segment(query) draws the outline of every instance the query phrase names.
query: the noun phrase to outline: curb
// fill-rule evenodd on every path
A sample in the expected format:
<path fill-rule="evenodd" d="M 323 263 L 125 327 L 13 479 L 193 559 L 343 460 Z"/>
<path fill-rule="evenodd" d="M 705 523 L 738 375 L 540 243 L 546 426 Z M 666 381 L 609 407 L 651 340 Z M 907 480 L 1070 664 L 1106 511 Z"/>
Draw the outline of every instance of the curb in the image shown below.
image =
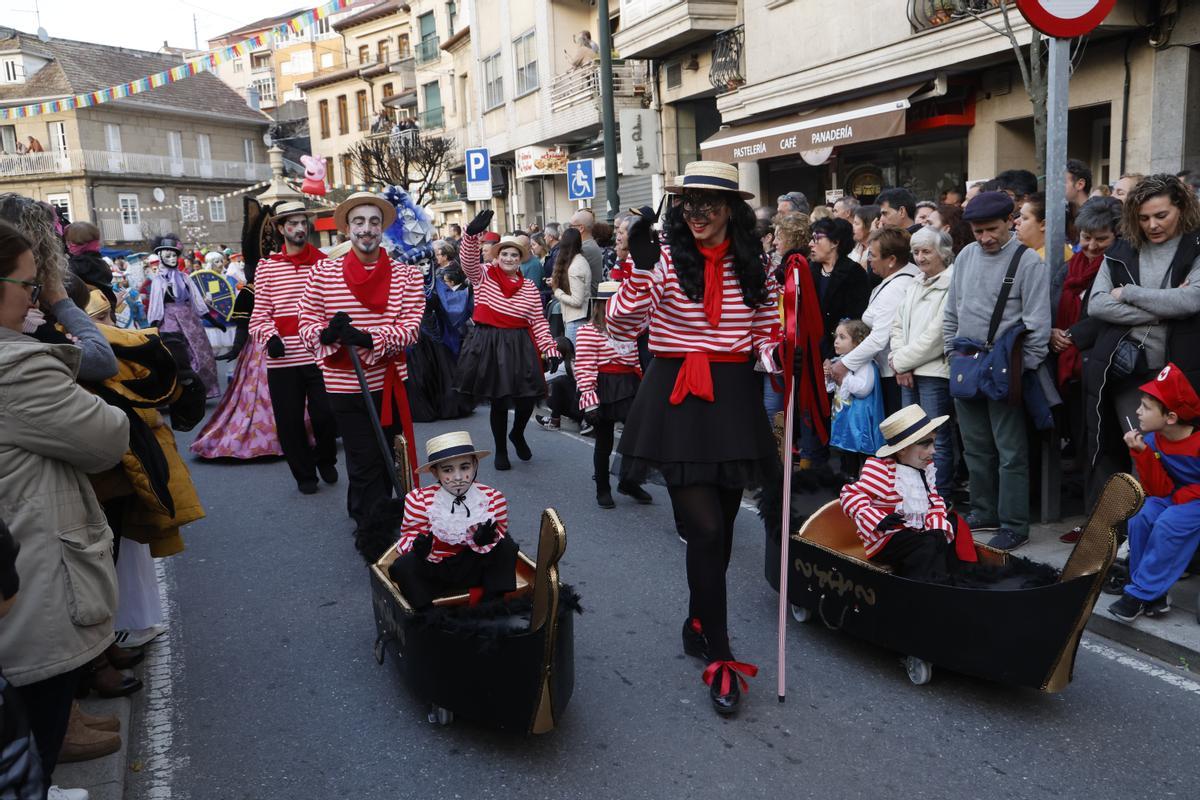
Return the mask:
<path fill-rule="evenodd" d="M 1087 630 L 1165 662 L 1173 668 L 1185 670 L 1194 674 L 1200 674 L 1200 648 L 1161 634 L 1153 629 L 1171 625 L 1172 615 L 1176 620 L 1176 624 L 1189 625 L 1200 632 L 1200 627 L 1192 614 L 1182 611 L 1172 611 L 1167 617 L 1152 620 L 1140 619 L 1131 624 L 1119 621 L 1099 609 L 1099 601 L 1086 625 Z M 1188 639 L 1200 638 L 1198 634 Z"/>
<path fill-rule="evenodd" d="M 65 788 L 83 788 L 89 792 L 90 800 L 123 800 L 127 776 L 130 750 L 131 724 L 133 703 L 130 696 L 107 700 L 93 698 L 80 701 L 82 708 L 90 713 L 103 715 L 116 714 L 120 722 L 121 747 L 117 752 L 101 758 L 86 761 L 57 765 L 52 779 L 56 785 Z"/>

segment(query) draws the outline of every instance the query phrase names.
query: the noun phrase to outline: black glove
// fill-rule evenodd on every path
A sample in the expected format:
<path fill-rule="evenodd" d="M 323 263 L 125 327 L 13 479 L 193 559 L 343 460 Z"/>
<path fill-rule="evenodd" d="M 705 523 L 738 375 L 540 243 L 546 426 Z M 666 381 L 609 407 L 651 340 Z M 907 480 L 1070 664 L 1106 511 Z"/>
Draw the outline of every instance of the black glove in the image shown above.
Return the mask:
<path fill-rule="evenodd" d="M 489 209 L 485 209 L 478 214 L 468 225 L 465 231 L 467 235 L 475 236 L 487 229 L 494 215 L 494 211 Z"/>
<path fill-rule="evenodd" d="M 329 345 L 339 341 L 341 330 L 351 323 L 351 318 L 346 312 L 337 312 L 330 321 L 327 327 L 320 332 L 319 337 L 320 344 Z"/>
<path fill-rule="evenodd" d="M 213 312 L 211 312 L 207 315 L 210 322 L 221 331 L 224 332 L 227 330 L 227 326 L 224 320 L 217 314 Z"/>
<path fill-rule="evenodd" d="M 361 347 L 369 350 L 373 348 L 373 340 L 371 334 L 351 326 L 348 324 L 341 328 L 340 332 L 339 339 L 344 345 Z"/>
<path fill-rule="evenodd" d="M 153 320 L 148 323 L 149 327 L 154 328 L 160 328 L 162 324 L 162 320 Z"/>
<path fill-rule="evenodd" d="M 494 520 L 489 520 L 479 525 L 473 535 L 473 540 L 476 546 L 483 547 L 493 544 L 497 540 L 499 533 L 496 524 Z"/>
<path fill-rule="evenodd" d="M 875 532 L 886 532 L 890 530 L 894 530 L 903 529 L 906 525 L 904 517 L 898 512 L 891 512 L 879 522 L 875 528 Z"/>
<path fill-rule="evenodd" d="M 284 342 L 278 335 L 273 335 L 268 340 L 266 344 L 266 352 L 269 357 L 275 359 L 283 357 L 286 353 Z"/>
<path fill-rule="evenodd" d="M 628 248 L 636 269 L 643 270 L 652 270 L 660 259 L 661 253 L 656 234 L 651 227 L 652 219 L 645 217 L 637 217 L 630 225 L 628 237 Z"/>
<path fill-rule="evenodd" d="M 433 541 L 432 535 L 428 534 L 422 534 L 417 536 L 413 542 L 411 552 L 418 558 L 423 560 L 428 557 L 432 549 Z"/>

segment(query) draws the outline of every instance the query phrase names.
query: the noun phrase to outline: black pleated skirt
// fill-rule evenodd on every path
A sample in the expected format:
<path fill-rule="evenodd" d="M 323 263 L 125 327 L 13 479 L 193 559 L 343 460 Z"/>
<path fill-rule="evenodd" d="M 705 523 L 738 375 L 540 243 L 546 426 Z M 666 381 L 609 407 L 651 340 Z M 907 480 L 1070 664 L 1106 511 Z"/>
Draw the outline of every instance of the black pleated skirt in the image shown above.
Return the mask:
<path fill-rule="evenodd" d="M 540 358 L 529 331 L 523 328 L 500 328 L 477 323 L 468 334 L 460 353 L 455 381 L 455 390 L 479 399 L 539 398 L 547 394 Z"/>
<path fill-rule="evenodd" d="M 620 422 L 624 423 L 630 414 L 641 380 L 638 375 L 631 373 L 609 373 L 599 372 L 597 380 L 597 396 L 599 401 L 597 411 L 598 418 L 603 421 Z"/>
<path fill-rule="evenodd" d="M 703 484 L 735 488 L 758 487 L 778 474 L 780 461 L 763 403 L 762 378 L 748 358 L 744 363 L 711 363 L 714 397 L 713 403 L 689 395 L 680 405 L 672 405 L 669 400 L 683 359 L 653 358 L 639 388 L 623 430 L 617 451 L 622 455 L 622 478 L 641 481 L 653 470 L 660 473 L 669 487 Z"/>

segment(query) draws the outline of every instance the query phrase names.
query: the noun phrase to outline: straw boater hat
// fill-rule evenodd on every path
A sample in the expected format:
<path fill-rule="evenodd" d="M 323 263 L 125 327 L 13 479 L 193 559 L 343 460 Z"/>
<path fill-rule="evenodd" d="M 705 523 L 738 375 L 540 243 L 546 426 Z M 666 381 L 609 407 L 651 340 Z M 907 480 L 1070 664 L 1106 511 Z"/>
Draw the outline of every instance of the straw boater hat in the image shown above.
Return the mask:
<path fill-rule="evenodd" d="M 602 281 L 597 286 L 590 299 L 594 301 L 606 300 L 610 298 L 619 290 L 621 285 L 620 281 Z"/>
<path fill-rule="evenodd" d="M 919 441 L 946 422 L 949 417 L 944 415 L 930 419 L 918 405 L 909 405 L 887 417 L 879 426 L 885 440 L 886 444 L 876 452 L 876 457 L 883 458 L 893 455 L 906 447 Z"/>
<path fill-rule="evenodd" d="M 285 218 L 292 216 L 303 215 L 308 217 L 315 216 L 317 212 L 307 208 L 304 202 L 300 201 L 287 201 L 279 204 L 271 216 L 270 221 L 271 225 L 284 221 Z"/>
<path fill-rule="evenodd" d="M 325 253 L 328 259 L 336 259 L 346 254 L 352 246 L 352 242 L 348 239 L 329 248 Z"/>
<path fill-rule="evenodd" d="M 696 161 L 686 165 L 684 173 L 676 183 L 664 188 L 667 193 L 680 194 L 688 190 L 703 190 L 726 191 L 739 195 L 743 199 L 751 199 L 755 194 L 739 189 L 737 167 L 726 163 L 715 161 Z"/>
<path fill-rule="evenodd" d="M 506 248 L 516 248 L 521 252 L 522 261 L 528 260 L 529 256 L 529 250 L 528 246 L 522 243 L 517 237 L 509 236 L 504 236 L 495 247 L 495 251 L 498 256 L 500 251 Z"/>
<path fill-rule="evenodd" d="M 347 216 L 352 209 L 362 205 L 374 205 L 379 209 L 382 215 L 382 226 L 385 230 L 391 226 L 396 218 L 396 209 L 388 200 L 381 196 L 370 192 L 354 192 L 336 207 L 333 217 L 338 230 L 345 230 L 347 226 Z"/>
<path fill-rule="evenodd" d="M 426 462 L 419 467 L 417 471 L 430 471 L 439 463 L 448 459 L 466 456 L 474 456 L 481 458 L 490 455 L 490 451 L 476 449 L 472 442 L 470 434 L 464 431 L 455 431 L 430 438 L 426 443 Z"/>

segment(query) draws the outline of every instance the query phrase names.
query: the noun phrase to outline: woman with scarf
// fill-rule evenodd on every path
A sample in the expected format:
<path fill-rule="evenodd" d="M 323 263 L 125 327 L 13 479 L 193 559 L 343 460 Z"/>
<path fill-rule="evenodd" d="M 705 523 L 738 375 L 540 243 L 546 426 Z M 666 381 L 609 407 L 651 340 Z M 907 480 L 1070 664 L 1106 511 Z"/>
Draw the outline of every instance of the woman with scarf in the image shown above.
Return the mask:
<path fill-rule="evenodd" d="M 650 232 L 651 217 L 638 217 L 628 235 L 634 269 L 608 303 L 607 322 L 611 339 L 632 343 L 647 326 L 652 359 L 629 413 L 620 442 L 623 481 L 641 482 L 652 469 L 664 477 L 680 532 L 687 544 L 686 567 L 691 599 L 682 632 L 684 652 L 707 662 L 703 674 L 716 713 L 731 714 L 737 710 L 746 678 L 757 674 L 757 667 L 734 660 L 728 636 L 726 575 L 733 543 L 734 522 L 746 487 L 762 485 L 778 472 L 776 447 L 763 405 L 762 381 L 756 369 L 778 373 L 776 351 L 780 333 L 775 280 L 765 269 L 754 213 L 745 200 L 753 195 L 739 190 L 737 168 L 720 162 L 702 161 L 689 164 L 677 184 L 666 189 L 677 196 L 665 215 L 664 232 L 671 245 L 660 247 Z"/>
<path fill-rule="evenodd" d="M 1084 394 L 1081 381 L 1084 353 L 1078 342 L 1092 342 L 1102 322 L 1088 316 L 1085 300 L 1104 261 L 1105 254 L 1118 239 L 1122 208 L 1120 201 L 1113 198 L 1096 197 L 1088 200 L 1078 211 L 1075 221 L 1080 241 L 1080 250 L 1070 259 L 1059 296 L 1051 298 L 1054 317 L 1049 349 L 1057 355 L 1056 380 L 1064 401 L 1065 433 L 1080 464 L 1086 454 Z M 1064 541 L 1072 542 L 1078 539 L 1081 529 L 1077 528 L 1062 537 Z"/>
<path fill-rule="evenodd" d="M 208 398 L 216 398 L 220 393 L 213 350 L 200 320 L 206 318 L 222 331 L 227 328 L 220 316 L 208 308 L 203 297 L 179 268 L 179 260 L 183 252 L 178 238 L 173 234 L 167 234 L 156 239 L 152 252 L 160 258 L 160 267 L 151 280 L 148 316 L 151 326 L 163 332 L 181 332 L 187 340 L 193 369 L 206 387 Z"/>
<path fill-rule="evenodd" d="M 518 458 L 526 462 L 533 456 L 523 434 L 538 399 L 546 394 L 546 388 L 540 357 L 557 357 L 559 352 L 542 311 L 541 298 L 537 288 L 520 271 L 521 264 L 528 258 L 528 248 L 519 238 L 505 237 L 496 245 L 497 263 L 481 264 L 479 258 L 479 237 L 491 220 L 493 212 L 485 209 L 469 224 L 460 243 L 460 263 L 474 290 L 474 327 L 462 346 L 455 389 L 474 398 L 485 398 L 491 401 L 490 424 L 495 446 L 495 466 L 498 471 L 512 469 L 506 444 L 512 442 Z M 514 420 L 506 441 L 507 413 L 511 406 L 514 411 Z"/>

